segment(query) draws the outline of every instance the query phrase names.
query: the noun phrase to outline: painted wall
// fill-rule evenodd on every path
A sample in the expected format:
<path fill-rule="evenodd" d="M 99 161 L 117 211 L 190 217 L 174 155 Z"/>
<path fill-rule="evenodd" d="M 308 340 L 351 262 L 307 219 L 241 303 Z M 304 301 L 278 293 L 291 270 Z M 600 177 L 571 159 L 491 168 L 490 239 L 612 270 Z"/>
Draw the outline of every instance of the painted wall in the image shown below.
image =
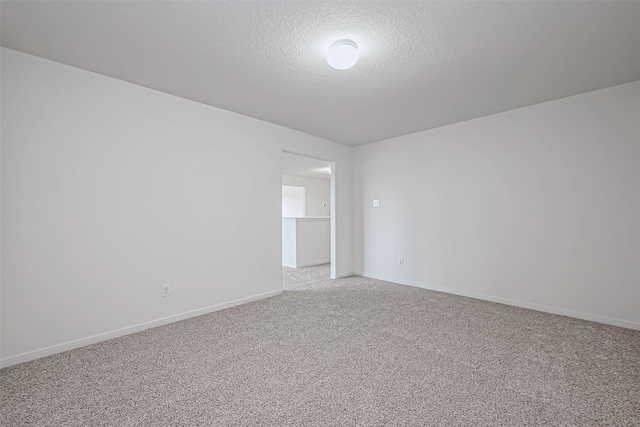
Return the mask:
<path fill-rule="evenodd" d="M 305 207 L 305 187 L 282 185 L 282 217 L 304 217 Z"/>
<path fill-rule="evenodd" d="M 200 309 L 281 292 L 281 151 L 285 150 L 334 162 L 335 199 L 332 226 L 337 238 L 333 276 L 351 273 L 351 148 L 278 126 L 4 48 L 2 54 L 2 184 L 2 299 L 1 322 L 2 358 L 5 365 L 105 337 L 125 333 L 133 327 Z M 171 283 L 172 296 L 160 298 L 160 284 Z M 260 206 L 260 215 L 255 215 L 255 206 Z"/>
<path fill-rule="evenodd" d="M 296 267 L 304 267 L 325 264 L 330 261 L 330 236 L 329 232 L 330 228 L 329 219 L 315 218 L 296 218 Z"/>
<path fill-rule="evenodd" d="M 316 179 L 314 178 L 283 175 L 282 180 L 283 185 L 297 186 L 305 188 L 305 216 L 310 217 L 329 217 L 331 212 L 330 193 L 330 180 Z"/>
<path fill-rule="evenodd" d="M 640 81 L 362 146 L 354 149 L 354 252 L 356 269 L 365 276 L 553 311 L 630 327 L 640 328 Z M 373 199 L 380 199 L 380 208 L 371 207 Z M 398 266 L 398 259 L 404 257 L 405 267 Z"/>
<path fill-rule="evenodd" d="M 282 219 L 282 239 L 283 243 L 282 254 L 282 265 L 291 268 L 298 268 L 326 264 L 330 262 L 330 218 L 297 218 L 289 217 Z"/>
<path fill-rule="evenodd" d="M 282 218 L 282 265 L 287 267 L 296 268 L 297 259 L 296 252 L 297 247 L 296 242 L 296 225 L 295 218 Z"/>

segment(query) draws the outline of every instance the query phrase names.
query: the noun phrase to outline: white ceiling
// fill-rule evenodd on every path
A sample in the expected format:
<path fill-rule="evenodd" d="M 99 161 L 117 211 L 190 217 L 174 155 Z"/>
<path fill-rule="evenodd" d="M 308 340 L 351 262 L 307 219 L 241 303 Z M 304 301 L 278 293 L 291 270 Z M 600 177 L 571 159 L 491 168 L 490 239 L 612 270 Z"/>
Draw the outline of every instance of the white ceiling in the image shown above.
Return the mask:
<path fill-rule="evenodd" d="M 640 2 L 188 2 L 116 2 L 104 1 L 59 2 L 1 2 L 1 45 L 260 119 L 350 145 L 361 144 L 640 79 Z M 352 70 L 338 71 L 328 67 L 322 52 L 333 40 L 351 38 L 361 46 L 361 59 Z"/>
<path fill-rule="evenodd" d="M 331 164 L 328 162 L 307 157 L 284 152 L 282 156 L 282 171 L 283 175 L 288 175 L 306 177 L 329 180 L 331 174 L 330 170 Z"/>

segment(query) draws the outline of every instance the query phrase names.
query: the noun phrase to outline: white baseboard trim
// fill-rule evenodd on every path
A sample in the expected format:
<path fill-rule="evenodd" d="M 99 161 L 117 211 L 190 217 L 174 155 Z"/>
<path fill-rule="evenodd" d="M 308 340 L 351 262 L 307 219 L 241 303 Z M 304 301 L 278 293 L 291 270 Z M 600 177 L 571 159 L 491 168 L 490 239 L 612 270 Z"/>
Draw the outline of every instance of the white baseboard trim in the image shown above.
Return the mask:
<path fill-rule="evenodd" d="M 330 260 L 322 260 L 318 261 L 315 261 L 298 264 L 296 265 L 298 266 L 294 268 L 302 268 L 320 265 L 329 264 L 330 262 Z"/>
<path fill-rule="evenodd" d="M 578 312 L 560 308 L 515 300 L 479 293 L 461 290 L 445 287 L 429 286 L 419 283 L 403 281 L 393 281 L 385 279 L 368 276 L 361 274 L 364 277 L 415 287 L 441 292 L 494 302 L 524 308 L 554 314 L 620 327 L 635 330 L 640 330 L 640 323 L 633 322 L 625 320 L 603 316 Z"/>
<path fill-rule="evenodd" d="M 217 311 L 282 294 L 283 289 L 276 290 L 228 302 L 182 313 L 120 329 L 75 340 L 37 350 L 32 351 L 13 356 L 0 360 L 0 368 L 6 367 L 33 360 L 54 354 L 78 348 L 156 327 Z"/>
<path fill-rule="evenodd" d="M 336 279 L 340 279 L 349 277 L 354 276 L 354 274 L 353 272 L 350 272 L 346 273 L 338 274 L 336 277 Z"/>

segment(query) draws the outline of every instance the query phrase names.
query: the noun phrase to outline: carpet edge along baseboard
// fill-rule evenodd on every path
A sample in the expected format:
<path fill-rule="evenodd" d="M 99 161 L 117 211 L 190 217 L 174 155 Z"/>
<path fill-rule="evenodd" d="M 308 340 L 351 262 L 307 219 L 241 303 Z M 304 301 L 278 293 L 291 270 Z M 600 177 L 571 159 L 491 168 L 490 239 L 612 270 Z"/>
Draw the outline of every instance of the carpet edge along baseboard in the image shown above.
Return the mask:
<path fill-rule="evenodd" d="M 244 304 L 283 294 L 283 289 L 276 290 L 254 295 L 247 297 L 190 311 L 181 313 L 115 330 L 86 337 L 23 353 L 0 360 L 0 368 L 8 367 L 14 365 L 74 349 L 120 337 L 152 328 L 199 316 L 221 310 Z"/>

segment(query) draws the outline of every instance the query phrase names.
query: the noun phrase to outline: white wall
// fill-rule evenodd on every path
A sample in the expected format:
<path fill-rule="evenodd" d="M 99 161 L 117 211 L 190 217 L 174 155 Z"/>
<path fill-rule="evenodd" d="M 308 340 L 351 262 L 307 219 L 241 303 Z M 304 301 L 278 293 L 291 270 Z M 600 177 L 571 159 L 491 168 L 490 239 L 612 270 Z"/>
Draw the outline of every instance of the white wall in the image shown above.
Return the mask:
<path fill-rule="evenodd" d="M 354 243 L 355 267 L 365 276 L 533 307 L 635 328 L 640 328 L 640 81 L 363 146 L 354 149 Z M 380 208 L 372 208 L 372 199 L 380 199 Z M 405 258 L 405 267 L 397 266 L 399 257 Z"/>
<path fill-rule="evenodd" d="M 296 268 L 297 260 L 296 225 L 295 218 L 282 218 L 282 265 L 287 267 Z"/>
<path fill-rule="evenodd" d="M 5 365 L 127 331 L 134 326 L 217 305 L 281 292 L 281 150 L 335 162 L 335 199 L 334 232 L 338 232 L 334 276 L 351 273 L 351 148 L 278 126 L 4 48 L 2 53 L 2 184 L 2 299 L 1 322 L 2 358 Z M 172 297 L 160 298 L 160 284 L 172 283 Z M 261 206 L 261 215 L 255 215 L 255 205 Z"/>
<path fill-rule="evenodd" d="M 329 217 L 331 212 L 330 193 L 330 180 L 318 179 L 305 177 L 282 175 L 282 185 L 305 187 L 305 216 L 310 217 Z"/>
<path fill-rule="evenodd" d="M 325 264 L 330 262 L 330 226 L 329 219 L 313 218 L 296 218 L 296 267 L 304 267 Z"/>
<path fill-rule="evenodd" d="M 305 187 L 282 185 L 282 217 L 305 217 Z"/>
<path fill-rule="evenodd" d="M 282 265 L 287 267 L 298 268 L 326 264 L 330 262 L 330 248 L 331 244 L 330 237 L 330 218 L 298 218 L 288 217 L 282 219 Z"/>

